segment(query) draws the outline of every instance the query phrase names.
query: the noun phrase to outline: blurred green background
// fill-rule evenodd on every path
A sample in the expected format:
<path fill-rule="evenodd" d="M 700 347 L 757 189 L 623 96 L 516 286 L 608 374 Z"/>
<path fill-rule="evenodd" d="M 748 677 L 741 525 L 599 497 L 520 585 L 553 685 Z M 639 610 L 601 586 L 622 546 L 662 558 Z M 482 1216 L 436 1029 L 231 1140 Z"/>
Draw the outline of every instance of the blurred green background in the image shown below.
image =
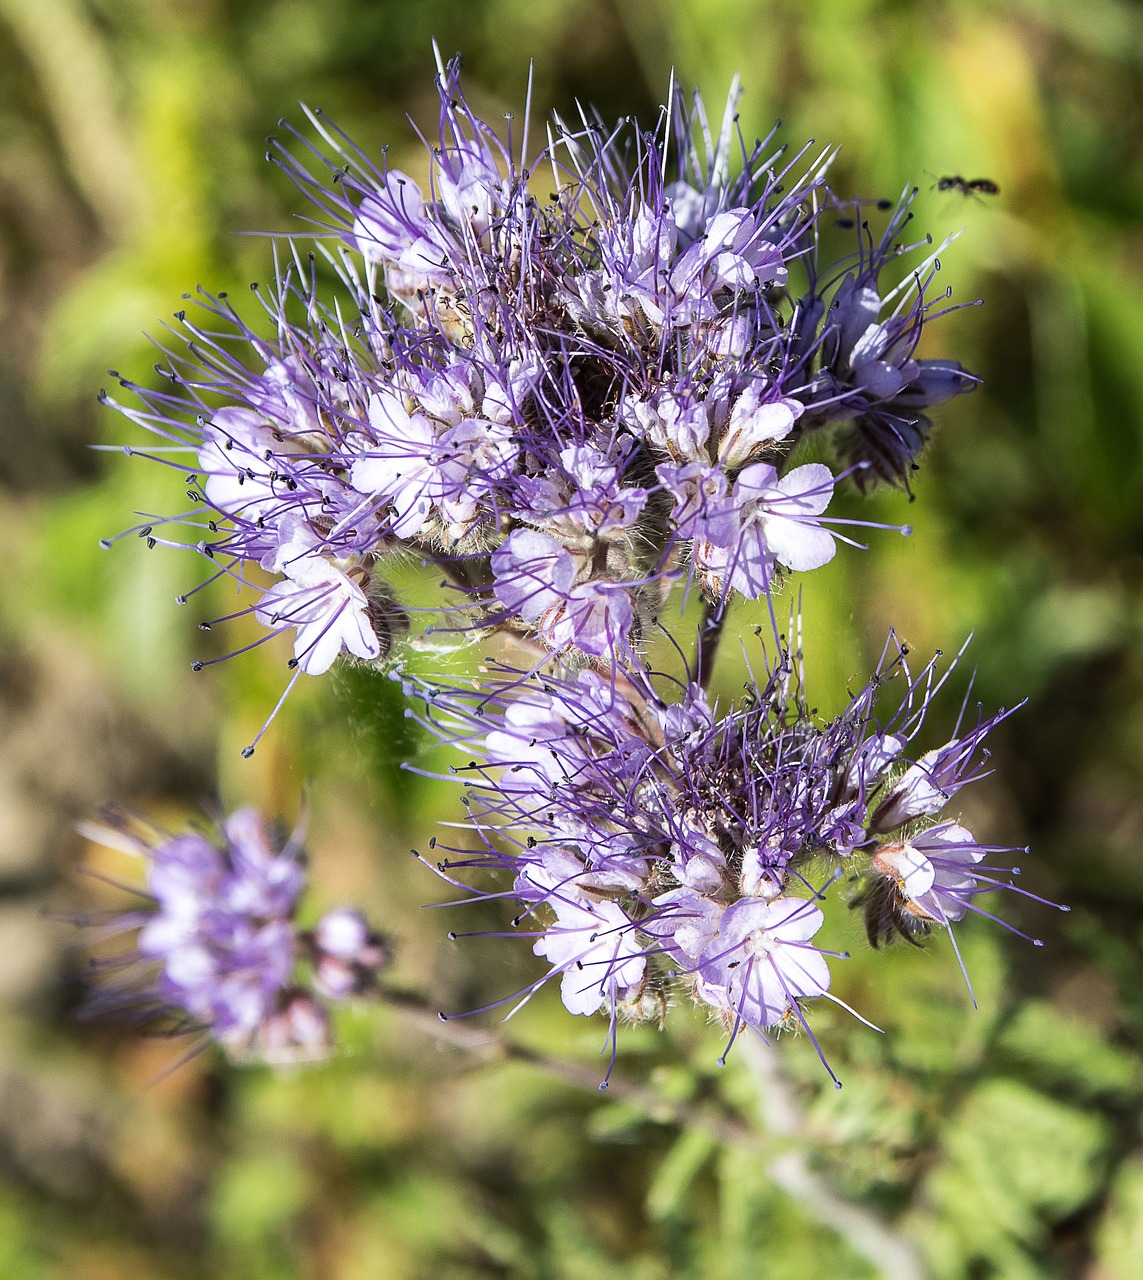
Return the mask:
<path fill-rule="evenodd" d="M 938 1278 L 1071 1277 L 1131 1280 L 1143 1273 L 1143 365 L 1143 10 L 1120 0 L 270 0 L 0 0 L 0 761 L 0 1280 L 385 1280 L 408 1277 L 860 1277 L 907 1273 L 871 1264 L 819 1194 L 882 1219 Z M 871 955 L 853 918 L 830 924 L 855 958 L 836 968 L 835 990 L 886 1030 L 881 1037 L 827 1007 L 813 1021 L 845 1089 L 835 1093 L 804 1036 L 779 1046 L 785 1082 L 797 1098 L 797 1133 L 767 1137 L 743 1054 L 717 1069 L 718 1038 L 685 1008 L 674 1009 L 670 1031 L 622 1034 L 620 1074 L 646 1091 L 628 1100 L 577 1088 L 523 1062 L 496 1062 L 443 1043 L 389 1010 L 351 1012 L 334 1062 L 296 1075 L 230 1069 L 208 1055 L 159 1080 L 173 1046 L 73 1021 L 78 992 L 68 930 L 43 912 L 110 900 L 75 882 L 75 819 L 116 798 L 177 823 L 215 796 L 293 820 L 308 787 L 315 909 L 358 902 L 400 939 L 399 978 L 447 1009 L 466 1008 L 514 989 L 536 971 L 524 945 L 444 941 L 471 918 L 419 909 L 442 889 L 408 854 L 457 803 L 452 789 L 400 772 L 402 758 L 432 763 L 382 678 L 358 669 L 304 682 L 251 762 L 238 756 L 281 690 L 283 652 L 272 647 L 192 677 L 200 614 L 172 602 L 202 576 L 192 557 L 96 543 L 143 511 L 173 509 L 181 487 L 152 467 L 86 448 L 140 437 L 94 402 L 109 365 L 142 379 L 154 358 L 144 340 L 196 285 L 237 290 L 268 274 L 269 244 L 239 231 L 296 229 L 304 202 L 263 156 L 265 136 L 304 99 L 406 170 L 424 168 L 407 116 L 434 127 L 432 40 L 464 55 L 471 102 L 490 119 L 521 106 L 531 58 L 538 107 L 652 115 L 674 68 L 716 103 L 738 70 L 748 136 L 782 117 L 786 139 L 841 143 L 835 186 L 881 197 L 918 182 L 921 228 L 965 232 L 942 265 L 958 299 L 986 301 L 936 326 L 928 353 L 954 356 L 984 375 L 984 387 L 947 408 L 916 484 L 917 501 L 880 493 L 863 510 L 917 529 L 911 540 L 884 535 L 803 581 L 811 697 L 827 713 L 867 671 L 892 623 L 920 654 L 976 637 L 947 702 L 948 727 L 973 667 L 987 707 L 1032 699 L 995 737 L 995 774 L 960 809 L 981 838 L 1032 846 L 1025 886 L 1074 908 L 1067 917 L 1010 899 L 997 908 L 1046 947 L 970 922 L 959 934 L 980 1002 L 974 1011 L 947 942 Z M 553 989 L 507 1028 L 514 1041 L 602 1073 L 603 1024 L 566 1016 Z M 945 173 L 992 177 L 1002 194 L 987 203 L 929 189 Z M 773 1161 L 792 1148 L 818 1190 L 791 1196 Z M 730 692 L 742 677 L 729 660 L 718 680 Z"/>

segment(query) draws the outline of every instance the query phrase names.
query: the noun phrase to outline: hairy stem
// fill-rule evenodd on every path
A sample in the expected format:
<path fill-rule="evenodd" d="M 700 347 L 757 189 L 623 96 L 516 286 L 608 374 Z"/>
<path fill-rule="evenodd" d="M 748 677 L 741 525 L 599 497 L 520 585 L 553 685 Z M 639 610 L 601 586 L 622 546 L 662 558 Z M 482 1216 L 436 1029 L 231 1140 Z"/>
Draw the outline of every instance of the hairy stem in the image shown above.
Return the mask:
<path fill-rule="evenodd" d="M 709 1106 L 671 1100 L 647 1086 L 613 1075 L 606 1092 L 643 1112 L 651 1121 L 705 1134 L 722 1145 L 734 1145 L 758 1152 L 765 1160 L 768 1177 L 818 1223 L 844 1240 L 854 1252 L 871 1262 L 886 1280 L 926 1280 L 928 1273 L 914 1246 L 874 1212 L 836 1192 L 811 1166 L 806 1154 L 805 1122 L 794 1089 L 782 1071 L 779 1054 L 759 1036 L 742 1035 L 736 1045 L 758 1086 L 758 1118 L 761 1131 L 737 1116 Z M 386 987 L 381 990 L 382 999 L 422 1032 L 487 1062 L 514 1062 L 529 1066 L 578 1089 L 597 1091 L 601 1085 L 597 1068 L 556 1058 L 512 1042 L 487 1029 L 457 1020 L 443 1021 L 421 995 Z"/>
<path fill-rule="evenodd" d="M 704 692 L 708 691 L 727 614 L 727 606 L 725 600 L 715 606 L 704 600 L 702 619 L 698 628 L 695 679 Z"/>
<path fill-rule="evenodd" d="M 574 1087 L 599 1092 L 601 1083 L 598 1070 L 594 1067 L 553 1057 L 506 1039 L 494 1032 L 460 1020 L 442 1020 L 422 997 L 413 993 L 386 987 L 379 992 L 383 1001 L 426 1034 L 489 1062 L 515 1062 L 530 1066 Z M 617 1098 L 637 1108 L 653 1121 L 704 1133 L 720 1143 L 761 1149 L 762 1141 L 752 1127 L 734 1115 L 665 1098 L 656 1090 L 613 1075 L 606 1090 L 609 1097 Z"/>

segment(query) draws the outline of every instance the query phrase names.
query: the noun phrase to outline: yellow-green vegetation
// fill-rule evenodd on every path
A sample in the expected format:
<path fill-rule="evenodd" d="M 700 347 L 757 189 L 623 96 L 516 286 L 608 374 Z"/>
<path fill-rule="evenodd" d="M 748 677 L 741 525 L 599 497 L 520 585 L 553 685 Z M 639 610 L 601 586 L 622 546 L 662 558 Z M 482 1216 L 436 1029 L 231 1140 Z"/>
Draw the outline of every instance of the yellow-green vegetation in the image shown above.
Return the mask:
<path fill-rule="evenodd" d="M 1082 1276 L 1133 1280 L 1143 1263 L 1143 444 L 1143 16 L 1130 0 L 806 0 L 0 0 L 0 499 L 5 575 L 0 597 L 0 1141 L 0 1280 L 419 1280 L 423 1278 L 867 1280 L 878 1273 L 846 1234 L 792 1193 L 779 1160 L 790 1151 L 843 1202 L 882 1217 L 941 1280 Z M 306 793 L 317 909 L 354 902 L 400 939 L 395 976 L 456 1010 L 495 1000 L 534 975 L 527 946 L 446 942 L 448 928 L 504 928 L 493 912 L 422 911 L 448 891 L 408 854 L 458 809 L 456 788 L 400 769 L 442 763 L 404 714 L 396 684 L 360 667 L 301 682 L 252 761 L 239 757 L 284 686 L 286 650 L 276 643 L 193 676 L 189 661 L 222 651 L 195 623 L 231 609 L 221 594 L 173 603 L 201 577 L 197 563 L 132 542 L 101 551 L 97 539 L 178 501 L 179 478 L 86 445 L 127 442 L 131 427 L 94 404 L 109 365 L 142 380 L 155 359 L 145 341 L 198 285 L 238 293 L 269 273 L 269 242 L 236 232 L 303 230 L 304 200 L 262 156 L 265 136 L 304 99 L 410 173 L 424 162 L 406 115 L 433 126 L 432 41 L 465 54 L 466 89 L 486 119 L 521 107 L 531 59 L 536 107 L 652 116 L 672 70 L 717 101 L 736 70 L 744 80 L 743 130 L 841 144 L 832 185 L 881 198 L 919 184 L 918 224 L 938 237 L 965 228 L 941 266 L 958 300 L 984 299 L 934 328 L 940 351 L 984 375 L 983 387 L 947 407 L 909 498 L 889 489 L 843 512 L 915 527 L 910 539 L 879 533 L 802 584 L 809 697 L 825 716 L 865 677 L 891 624 L 921 656 L 976 636 L 946 701 L 950 723 L 975 668 L 974 695 L 990 709 L 1032 698 L 993 738 L 995 772 L 962 815 L 982 839 L 1030 847 L 1023 887 L 1074 907 L 1070 918 L 1012 899 L 997 908 L 1045 948 L 970 921 L 958 935 L 980 1007 L 974 1009 L 946 937 L 871 955 L 857 918 L 830 918 L 830 945 L 854 954 L 836 967 L 835 992 L 884 1029 L 882 1037 L 826 1006 L 811 1021 L 845 1087 L 836 1093 L 805 1036 L 777 1045 L 803 1120 L 796 1139 L 760 1123 L 755 1078 L 736 1054 L 719 1070 L 719 1034 L 681 1009 L 669 1032 L 622 1030 L 620 1076 L 640 1091 L 599 1096 L 529 1064 L 447 1046 L 390 1010 L 352 1010 L 342 1019 L 340 1056 L 304 1073 L 235 1070 L 206 1054 L 165 1075 L 182 1046 L 74 1022 L 77 989 L 67 930 L 43 914 L 110 904 L 114 894 L 76 883 L 74 819 L 115 798 L 177 823 L 215 796 L 293 820 Z M 569 1018 L 552 989 L 506 1027 L 515 1044 L 601 1073 L 605 1025 Z M 932 188 L 944 174 L 992 178 L 1001 193 L 986 200 Z M 731 697 L 744 676 L 727 642 L 715 684 Z"/>

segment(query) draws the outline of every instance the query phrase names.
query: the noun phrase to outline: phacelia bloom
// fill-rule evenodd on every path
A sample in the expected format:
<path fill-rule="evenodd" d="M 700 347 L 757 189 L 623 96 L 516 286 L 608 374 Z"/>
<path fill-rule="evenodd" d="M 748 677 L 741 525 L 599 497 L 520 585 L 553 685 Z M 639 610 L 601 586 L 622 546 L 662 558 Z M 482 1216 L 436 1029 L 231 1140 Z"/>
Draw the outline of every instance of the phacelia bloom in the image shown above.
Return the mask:
<path fill-rule="evenodd" d="M 880 480 L 906 488 L 933 427 L 926 410 L 973 388 L 979 380 L 955 361 L 914 358 L 923 327 L 938 316 L 929 295 L 943 253 L 953 238 L 947 239 L 915 268 L 912 279 L 883 293 L 879 276 L 906 249 L 921 250 L 929 241 L 904 246 L 903 237 L 911 217 L 908 196 L 899 203 L 877 240 L 862 239 L 857 260 L 837 285 L 835 265 L 824 269 L 815 252 L 806 258 L 811 287 L 799 302 L 799 324 L 803 326 L 803 342 L 818 345 L 818 367 L 804 395 L 807 418 L 813 422 L 833 421 L 847 423 L 839 441 L 842 457 L 855 467 L 855 481 L 863 490 Z M 934 295 L 937 304 L 947 301 L 949 291 Z"/>
<path fill-rule="evenodd" d="M 256 811 L 243 808 L 225 820 L 216 840 L 195 832 L 171 836 L 113 814 L 109 825 L 82 828 L 92 840 L 142 856 L 146 863 L 146 889 L 137 891 L 143 905 L 110 920 L 109 933 L 134 932 L 133 948 L 94 962 L 110 979 L 92 995 L 91 1013 L 128 1012 L 178 1031 L 195 1032 L 220 1044 L 234 1058 L 278 1063 L 325 1056 L 332 1049 L 326 1003 L 368 993 L 388 956 L 388 946 L 354 910 L 329 911 L 312 929 L 303 929 L 296 918 L 306 878 L 300 851 L 293 839 L 279 850 Z"/>
<path fill-rule="evenodd" d="M 989 856 L 1017 851 L 981 844 L 945 810 L 958 791 L 985 773 L 984 739 L 1009 712 L 958 725 L 945 746 L 916 755 L 914 749 L 946 678 L 933 663 L 911 674 L 904 649 L 891 638 L 876 672 L 836 719 L 824 722 L 811 713 L 802 695 L 798 654 L 783 653 L 739 701 L 721 712 L 693 682 L 666 700 L 650 676 L 506 672 L 477 696 L 426 689 L 429 726 L 466 755 L 465 803 L 478 850 L 454 848 L 438 870 L 463 889 L 465 868 L 491 868 L 511 877 L 538 955 L 548 958 L 571 1013 L 609 1012 L 611 1018 L 661 1016 L 669 989 L 680 985 L 717 1016 L 732 1039 L 739 1029 L 805 1025 L 804 1002 L 830 992 L 829 956 L 813 942 L 832 891 L 864 908 L 874 944 L 896 932 L 914 941 L 933 927 L 950 928 L 995 888 L 1015 889 L 1015 869 L 990 865 Z M 895 709 L 879 720 L 877 705 L 896 689 Z"/>
<path fill-rule="evenodd" d="M 426 563 L 447 588 L 448 625 L 524 633 L 574 664 L 636 666 L 638 644 L 674 586 L 697 588 L 719 609 L 730 596 L 769 597 L 788 574 L 823 566 L 836 552 L 829 505 L 838 480 L 906 482 L 929 431 L 927 408 L 975 383 L 957 364 L 916 358 L 936 263 L 930 254 L 901 287 L 882 286 L 883 268 L 928 242 L 902 243 L 911 193 L 889 214 L 879 239 L 865 226 L 832 263 L 821 247 L 842 203 L 826 183 L 832 154 L 748 141 L 739 133 L 737 84 L 715 132 L 698 97 L 675 91 L 655 124 L 553 121 L 538 151 L 531 136 L 504 140 L 466 106 L 456 62 L 441 71 L 439 135 L 427 151 L 427 183 L 373 161 L 315 112 L 316 143 L 300 135 L 270 152 L 314 203 L 323 230 L 314 247 L 341 279 L 327 290 L 294 238 L 279 251 L 273 287 L 256 290 L 266 314 L 261 324 L 245 320 L 227 297 L 200 296 L 192 313 L 177 313 L 187 350 L 163 350 L 160 390 L 119 380 L 135 397 L 115 406 L 162 441 L 154 457 L 186 473 L 189 508 L 136 527 L 148 543 L 188 547 L 240 584 L 265 635 L 291 634 L 295 674 L 320 675 L 339 657 L 385 662 L 406 618 L 382 582 L 386 563 L 398 557 Z M 825 460 L 799 464 L 794 449 L 810 433 L 820 434 Z"/>

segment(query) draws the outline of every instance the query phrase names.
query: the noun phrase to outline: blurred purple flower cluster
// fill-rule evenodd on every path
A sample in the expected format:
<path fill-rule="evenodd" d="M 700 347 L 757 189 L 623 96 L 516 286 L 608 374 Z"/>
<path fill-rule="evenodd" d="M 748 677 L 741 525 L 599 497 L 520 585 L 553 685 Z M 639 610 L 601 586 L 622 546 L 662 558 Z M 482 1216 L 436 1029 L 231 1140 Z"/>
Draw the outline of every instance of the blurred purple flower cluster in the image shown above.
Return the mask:
<path fill-rule="evenodd" d="M 226 820 L 216 840 L 195 832 L 172 836 L 113 813 L 105 825 L 89 824 L 82 829 L 95 842 L 142 856 L 146 861 L 146 886 L 139 909 L 113 917 L 111 933 L 133 933 L 133 945 L 95 962 L 106 980 L 88 1004 L 92 1013 L 122 1010 L 181 1032 L 197 1032 L 220 1043 L 232 1055 L 279 1063 L 323 1057 L 331 1050 L 326 1002 L 369 994 L 389 954 L 388 943 L 370 930 L 358 912 L 342 908 L 325 913 L 312 929 L 301 929 L 296 915 L 306 876 L 295 840 L 276 849 L 262 819 L 251 809 L 238 810 Z"/>

